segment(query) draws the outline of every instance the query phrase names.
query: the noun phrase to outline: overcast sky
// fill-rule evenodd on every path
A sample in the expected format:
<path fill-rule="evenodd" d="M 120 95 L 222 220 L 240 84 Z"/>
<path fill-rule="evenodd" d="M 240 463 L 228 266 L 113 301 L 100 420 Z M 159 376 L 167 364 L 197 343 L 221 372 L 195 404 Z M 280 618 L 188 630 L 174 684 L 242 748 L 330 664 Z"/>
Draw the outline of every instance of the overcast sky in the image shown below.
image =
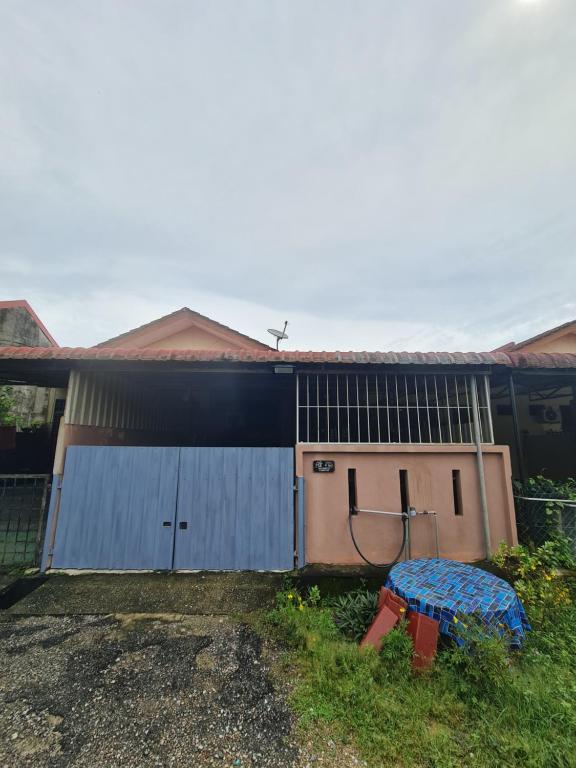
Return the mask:
<path fill-rule="evenodd" d="M 265 341 L 267 328 L 289 320 L 289 349 L 485 350 L 576 317 L 576 2 L 572 0 L 201 0 L 0 0 L 0 299 L 27 298 L 61 345 L 90 345 L 186 305 Z"/>

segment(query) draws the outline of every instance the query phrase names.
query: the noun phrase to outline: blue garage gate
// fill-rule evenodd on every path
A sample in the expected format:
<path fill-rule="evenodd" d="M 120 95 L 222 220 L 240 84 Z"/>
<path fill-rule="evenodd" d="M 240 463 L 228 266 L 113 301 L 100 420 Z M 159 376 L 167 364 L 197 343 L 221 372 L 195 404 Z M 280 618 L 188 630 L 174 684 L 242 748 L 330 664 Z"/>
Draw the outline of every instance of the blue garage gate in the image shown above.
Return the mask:
<path fill-rule="evenodd" d="M 288 448 L 174 448 L 72 446 L 68 448 L 53 548 L 52 567 L 78 569 L 135 569 L 290 570 L 294 563 L 293 450 Z"/>

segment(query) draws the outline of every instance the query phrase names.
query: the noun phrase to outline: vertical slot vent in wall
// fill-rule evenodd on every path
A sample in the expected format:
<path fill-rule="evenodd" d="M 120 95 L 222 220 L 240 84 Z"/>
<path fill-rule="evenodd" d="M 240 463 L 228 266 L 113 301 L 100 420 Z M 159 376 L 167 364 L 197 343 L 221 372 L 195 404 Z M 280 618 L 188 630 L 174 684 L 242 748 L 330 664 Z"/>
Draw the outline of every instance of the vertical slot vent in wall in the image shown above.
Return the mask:
<path fill-rule="evenodd" d="M 401 507 L 403 512 L 407 512 L 409 508 L 410 504 L 409 490 L 408 475 L 408 471 L 405 469 L 400 469 L 399 472 Z"/>
<path fill-rule="evenodd" d="M 461 477 L 460 470 L 454 469 L 452 473 L 453 499 L 454 503 L 454 514 L 458 516 L 463 516 L 462 498 Z"/>

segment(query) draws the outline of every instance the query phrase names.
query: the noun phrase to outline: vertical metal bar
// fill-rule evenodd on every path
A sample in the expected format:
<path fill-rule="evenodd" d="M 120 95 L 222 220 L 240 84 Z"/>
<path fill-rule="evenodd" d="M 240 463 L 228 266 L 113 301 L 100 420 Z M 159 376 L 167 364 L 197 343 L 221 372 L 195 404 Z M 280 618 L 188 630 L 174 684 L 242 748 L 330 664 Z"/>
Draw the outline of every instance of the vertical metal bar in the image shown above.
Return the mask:
<path fill-rule="evenodd" d="M 307 419 L 307 443 L 310 443 L 310 402 L 309 379 L 309 374 L 306 374 L 307 398 L 307 405 L 306 409 Z"/>
<path fill-rule="evenodd" d="M 358 439 L 358 442 L 361 442 L 360 421 L 360 412 L 359 389 L 359 383 L 358 374 L 356 374 L 356 383 L 357 405 L 357 421 L 358 431 L 357 435 Z"/>
<path fill-rule="evenodd" d="M 430 416 L 430 411 L 428 391 L 427 384 L 427 376 L 424 374 L 425 393 L 426 407 L 428 427 L 428 443 L 432 443 L 431 425 Z"/>
<path fill-rule="evenodd" d="M 375 374 L 375 382 L 376 400 L 376 404 L 377 424 L 378 428 L 377 432 L 378 436 L 378 443 L 381 443 L 381 436 L 380 417 L 379 394 L 379 387 L 378 374 Z"/>
<path fill-rule="evenodd" d="M 329 393 L 329 374 L 325 374 L 326 376 L 326 401 L 327 423 L 327 442 L 331 442 L 330 437 L 330 416 Z"/>
<path fill-rule="evenodd" d="M 388 376 L 386 373 L 385 376 L 386 402 L 386 408 L 387 426 L 388 432 L 387 443 L 391 443 L 390 416 L 389 396 L 388 389 Z"/>
<path fill-rule="evenodd" d="M 367 409 L 366 407 L 367 418 L 368 438 L 368 442 L 371 442 L 370 419 L 369 391 L 368 382 L 368 374 L 365 374 L 366 388 L 366 403 Z"/>
<path fill-rule="evenodd" d="M 463 438 L 461 421 L 460 412 L 460 404 L 458 390 L 458 384 L 457 377 L 455 374 L 454 379 L 454 383 L 456 395 L 456 402 L 458 418 L 458 423 L 460 438 L 460 443 L 464 443 Z"/>
<path fill-rule="evenodd" d="M 438 393 L 437 384 L 437 378 L 434 374 L 434 382 L 436 402 L 436 406 L 438 422 L 439 434 L 439 443 L 443 442 L 441 425 L 440 408 Z"/>
<path fill-rule="evenodd" d="M 478 392 L 477 391 L 476 378 L 472 376 L 471 383 L 472 389 L 474 438 L 476 446 L 477 469 L 480 497 L 483 533 L 484 533 L 485 551 L 486 559 L 490 558 L 492 553 L 491 542 L 489 516 L 486 489 L 482 448 L 479 421 Z"/>
<path fill-rule="evenodd" d="M 319 398 L 320 394 L 319 379 L 319 374 L 316 375 L 317 380 L 316 385 L 317 383 L 317 402 L 316 406 L 317 414 L 317 425 L 316 442 L 319 443 L 320 441 L 320 407 Z"/>
<path fill-rule="evenodd" d="M 451 422 L 450 403 L 449 394 L 447 384 L 447 375 L 444 375 L 445 386 L 446 398 L 446 409 L 448 421 L 449 433 L 450 443 L 453 443 L 452 428 Z"/>
<path fill-rule="evenodd" d="M 347 406 L 347 427 L 348 431 L 347 435 L 348 439 L 347 442 L 349 443 L 351 442 L 350 435 L 350 415 L 349 392 L 349 384 L 348 380 L 349 374 L 344 374 L 346 378 L 346 399 L 347 403 L 346 408 Z"/>
<path fill-rule="evenodd" d="M 339 386 L 339 376 L 337 373 L 335 376 L 336 383 L 337 405 L 337 433 L 338 443 L 342 442 L 341 441 L 340 422 L 340 409 Z"/>
<path fill-rule="evenodd" d="M 398 388 L 398 375 L 394 374 L 395 381 L 396 397 L 397 423 L 398 421 L 398 442 L 401 443 L 402 439 L 400 421 L 399 393 Z"/>
<path fill-rule="evenodd" d="M 525 470 L 523 450 L 522 444 L 517 405 L 515 383 L 513 374 L 510 374 L 509 379 L 509 389 L 512 411 L 514 435 L 515 437 L 515 444 L 519 476 L 522 483 L 525 481 Z"/>
<path fill-rule="evenodd" d="M 410 418 L 410 413 L 409 398 L 407 386 L 407 376 L 404 374 L 405 391 L 406 413 L 407 417 L 408 437 L 408 443 L 412 443 L 411 435 Z"/>
<path fill-rule="evenodd" d="M 298 568 L 302 568 L 306 565 L 305 546 L 305 490 L 304 477 L 297 477 L 297 564 Z"/>
<path fill-rule="evenodd" d="M 470 431 L 470 442 L 472 442 L 472 432 L 471 428 L 472 422 L 471 420 L 472 414 L 470 410 L 470 403 L 468 389 L 469 381 L 469 377 L 465 376 L 464 378 L 465 384 L 466 398 L 467 418 Z M 482 442 L 484 442 L 483 438 L 482 421 L 480 418 L 480 433 Z"/>
<path fill-rule="evenodd" d="M 299 442 L 299 431 L 300 409 L 299 401 L 300 389 L 300 380 L 298 372 L 295 377 L 296 383 L 296 444 L 300 443 Z"/>
<path fill-rule="evenodd" d="M 419 412 L 419 403 L 418 392 L 417 381 L 417 377 L 415 374 L 414 379 L 415 391 L 416 403 L 417 423 L 418 425 L 419 443 L 422 443 L 421 428 Z"/>
<path fill-rule="evenodd" d="M 491 407 L 491 395 L 489 383 L 489 375 L 484 375 L 484 379 L 485 393 L 487 413 L 488 418 L 489 434 L 490 442 L 494 444 L 494 438 L 493 423 Z"/>

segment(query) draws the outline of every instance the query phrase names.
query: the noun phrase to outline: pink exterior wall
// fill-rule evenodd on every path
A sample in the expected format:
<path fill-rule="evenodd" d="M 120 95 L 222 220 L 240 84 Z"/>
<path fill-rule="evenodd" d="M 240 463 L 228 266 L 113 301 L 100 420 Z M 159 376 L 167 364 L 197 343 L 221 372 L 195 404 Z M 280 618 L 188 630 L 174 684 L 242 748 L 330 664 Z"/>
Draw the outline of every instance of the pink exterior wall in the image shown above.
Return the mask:
<path fill-rule="evenodd" d="M 483 559 L 485 554 L 475 450 L 474 446 L 356 445 L 301 445 L 296 446 L 296 473 L 305 478 L 305 522 L 306 562 L 330 564 L 362 564 L 351 542 L 348 526 L 348 467 L 356 468 L 359 507 L 401 512 L 399 469 L 408 471 L 409 503 L 419 511 L 434 510 L 438 516 L 440 556 L 468 562 Z M 516 528 L 512 492 L 509 447 L 485 445 L 483 449 L 492 546 L 493 552 L 502 540 L 516 544 Z M 360 547 L 369 559 L 384 563 L 395 557 L 401 543 L 402 527 L 400 519 L 360 513 L 354 520 L 354 529 Z M 432 516 L 415 518 L 411 522 L 411 557 L 435 556 L 434 520 Z M 458 517 L 454 512 L 452 472 L 459 468 L 461 475 L 463 515 Z M 335 461 L 335 473 L 314 473 L 312 466 L 314 459 L 330 459 Z"/>
<path fill-rule="evenodd" d="M 241 344 L 224 338 L 220 338 L 210 332 L 198 327 L 194 326 L 152 342 L 146 344 L 146 348 L 177 349 L 220 350 L 239 349 L 243 348 Z"/>
<path fill-rule="evenodd" d="M 524 352 L 539 352 L 576 353 L 576 333 L 564 333 L 556 335 L 552 334 L 550 337 L 546 337 L 526 345 L 522 345 L 519 351 Z"/>

